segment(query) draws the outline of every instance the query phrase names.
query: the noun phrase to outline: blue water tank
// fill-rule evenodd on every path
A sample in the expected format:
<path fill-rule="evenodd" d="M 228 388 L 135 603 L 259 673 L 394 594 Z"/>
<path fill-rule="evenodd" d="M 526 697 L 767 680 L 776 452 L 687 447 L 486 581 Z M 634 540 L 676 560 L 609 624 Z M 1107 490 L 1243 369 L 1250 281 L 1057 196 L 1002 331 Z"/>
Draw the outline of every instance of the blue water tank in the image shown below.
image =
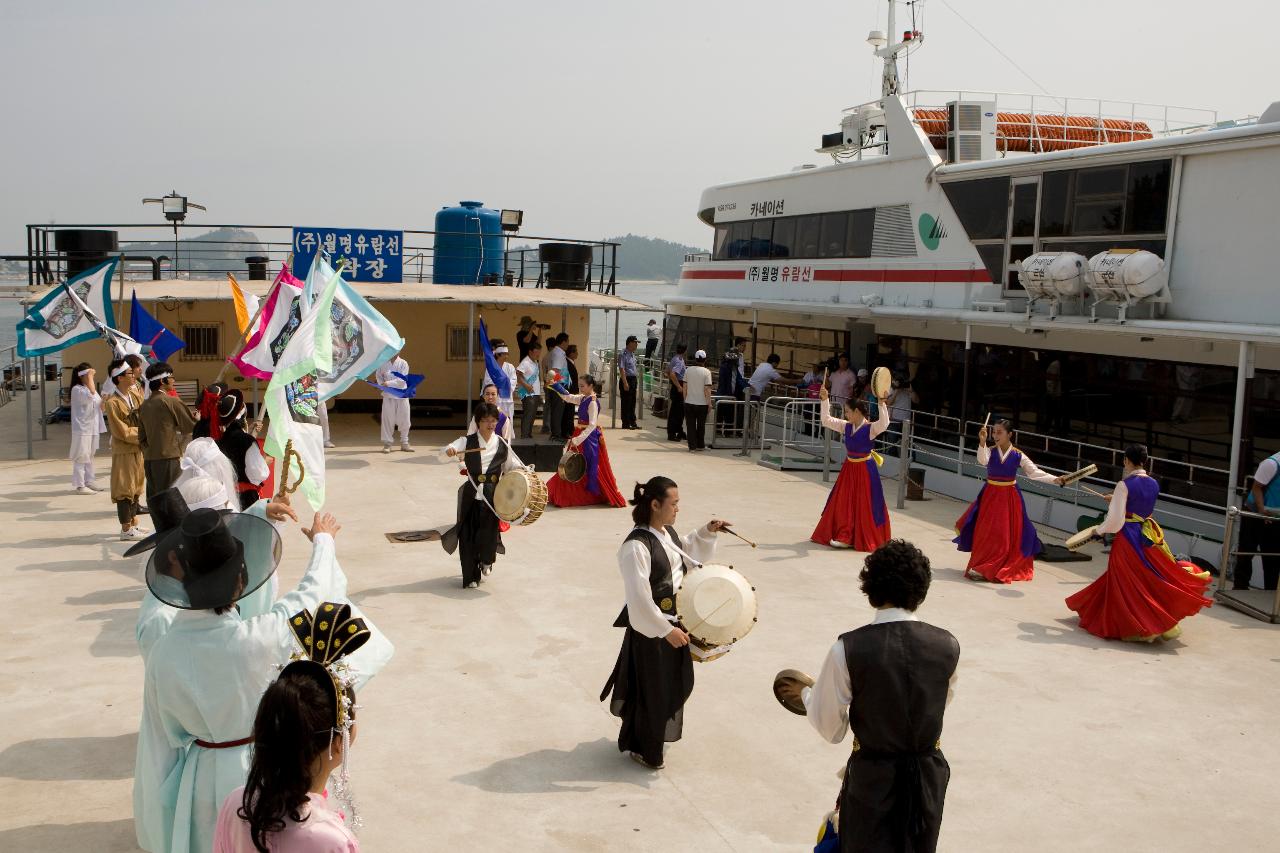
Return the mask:
<path fill-rule="evenodd" d="M 436 213 L 433 261 L 433 282 L 444 284 L 481 284 L 491 276 L 501 279 L 504 267 L 503 260 L 504 240 L 499 211 L 486 208 L 479 201 L 461 201 L 458 207 L 445 207 Z"/>

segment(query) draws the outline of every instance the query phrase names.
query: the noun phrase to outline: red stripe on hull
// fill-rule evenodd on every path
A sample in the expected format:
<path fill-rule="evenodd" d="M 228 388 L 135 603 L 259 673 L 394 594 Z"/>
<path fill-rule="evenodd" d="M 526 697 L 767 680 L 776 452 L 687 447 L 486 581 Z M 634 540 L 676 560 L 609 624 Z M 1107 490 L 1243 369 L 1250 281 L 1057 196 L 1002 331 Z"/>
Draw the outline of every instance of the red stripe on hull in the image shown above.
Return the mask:
<path fill-rule="evenodd" d="M 946 269 L 813 269 L 812 281 L 871 283 L 990 283 L 990 276 L 984 268 Z M 743 270 L 684 270 L 681 277 L 686 280 L 746 280 L 747 272 Z"/>

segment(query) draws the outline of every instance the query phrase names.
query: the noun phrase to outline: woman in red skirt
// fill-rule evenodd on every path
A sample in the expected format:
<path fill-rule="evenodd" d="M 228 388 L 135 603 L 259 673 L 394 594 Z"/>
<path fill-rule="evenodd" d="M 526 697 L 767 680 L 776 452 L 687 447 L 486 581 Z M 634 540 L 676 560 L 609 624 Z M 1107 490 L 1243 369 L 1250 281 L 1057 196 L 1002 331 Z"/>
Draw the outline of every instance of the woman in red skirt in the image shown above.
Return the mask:
<path fill-rule="evenodd" d="M 554 474 L 547 483 L 548 501 L 556 507 L 583 506 L 603 504 L 622 508 L 626 502 L 616 485 L 602 433 L 598 425 L 599 405 L 595 392 L 597 384 L 591 375 L 583 375 L 578 380 L 584 394 L 564 394 L 552 388 L 552 393 L 560 393 L 561 398 L 577 407 L 576 427 L 568 446 L 570 452 L 582 453 L 586 460 L 586 476 L 576 483 L 566 481 Z"/>
<path fill-rule="evenodd" d="M 824 385 L 819 392 L 821 421 L 824 426 L 841 433 L 847 454 L 835 485 L 829 495 L 820 520 L 811 537 L 811 541 L 837 548 L 850 548 L 870 553 L 891 538 L 890 523 L 878 469 L 879 457 L 872 448 L 874 439 L 886 430 L 889 424 L 889 407 L 884 399 L 880 400 L 878 421 L 871 422 L 868 416 L 869 402 L 860 399 L 846 404 L 852 415 L 850 422 L 830 416 L 828 389 Z"/>
<path fill-rule="evenodd" d="M 1124 477 L 1114 488 L 1106 518 L 1095 532 L 1115 534 L 1106 570 L 1097 580 L 1065 600 L 1068 607 L 1079 614 L 1081 628 L 1102 638 L 1151 642 L 1161 639 L 1173 639 L 1181 633 L 1179 622 L 1213 603 L 1203 595 L 1212 578 L 1193 564 L 1176 562 L 1164 541 L 1163 531 L 1151 516 L 1159 494 L 1158 483 L 1146 473 L 1147 447 L 1135 444 L 1125 450 Z"/>
<path fill-rule="evenodd" d="M 999 419 L 992 425 L 992 435 L 996 442 L 995 453 L 987 445 L 987 427 L 979 429 L 978 463 L 986 466 L 988 475 L 976 498 L 956 524 L 957 537 L 953 540 L 961 552 L 971 552 L 965 575 L 969 579 L 1001 583 L 1032 580 L 1033 560 L 1042 548 L 1035 528 L 1027 515 L 1023 497 L 1015 481 L 1019 473 L 1034 481 L 1062 485 L 1062 479 L 1042 471 L 1024 454 L 1011 444 L 1012 426 L 1009 420 Z"/>

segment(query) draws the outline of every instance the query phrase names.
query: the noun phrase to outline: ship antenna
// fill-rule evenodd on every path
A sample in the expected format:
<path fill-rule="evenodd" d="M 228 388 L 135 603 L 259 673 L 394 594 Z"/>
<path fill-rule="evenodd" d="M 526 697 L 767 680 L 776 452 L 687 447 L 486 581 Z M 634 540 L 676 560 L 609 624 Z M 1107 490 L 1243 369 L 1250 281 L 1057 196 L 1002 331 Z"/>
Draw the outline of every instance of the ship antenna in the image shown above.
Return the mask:
<path fill-rule="evenodd" d="M 873 29 L 867 39 L 868 43 L 873 46 L 876 55 L 882 57 L 884 64 L 882 75 L 882 98 L 900 94 L 901 86 L 897 65 L 897 55 L 922 40 L 922 34 L 913 29 L 908 38 L 889 44 L 885 33 Z M 888 7 L 887 31 L 890 38 L 896 36 L 896 0 L 888 0 Z"/>

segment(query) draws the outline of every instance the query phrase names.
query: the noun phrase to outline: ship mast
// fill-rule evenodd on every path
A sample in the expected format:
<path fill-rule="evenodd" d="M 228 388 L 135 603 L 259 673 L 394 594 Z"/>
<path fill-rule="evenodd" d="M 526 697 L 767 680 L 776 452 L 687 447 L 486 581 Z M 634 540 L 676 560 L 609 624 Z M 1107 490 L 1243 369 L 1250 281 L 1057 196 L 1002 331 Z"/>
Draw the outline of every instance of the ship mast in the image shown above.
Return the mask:
<path fill-rule="evenodd" d="M 884 64 L 882 75 L 882 98 L 900 94 L 900 80 L 896 61 L 897 55 L 922 38 L 922 34 L 914 30 L 904 35 L 903 39 L 890 45 L 884 32 L 873 30 L 866 41 L 875 48 L 875 54 L 883 58 Z M 896 0 L 888 0 L 887 31 L 890 37 L 896 35 Z"/>

